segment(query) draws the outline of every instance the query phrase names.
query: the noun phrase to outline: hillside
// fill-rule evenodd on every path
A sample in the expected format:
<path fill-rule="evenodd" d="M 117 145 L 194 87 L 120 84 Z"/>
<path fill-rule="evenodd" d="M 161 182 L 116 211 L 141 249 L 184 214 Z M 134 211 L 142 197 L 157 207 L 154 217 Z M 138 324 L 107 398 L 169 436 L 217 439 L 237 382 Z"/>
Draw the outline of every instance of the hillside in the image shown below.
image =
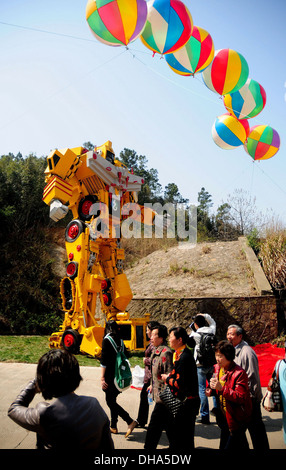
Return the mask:
<path fill-rule="evenodd" d="M 178 245 L 174 246 L 152 241 L 148 244 L 146 240 L 136 243 L 132 240 L 124 240 L 124 244 L 127 260 L 125 271 L 133 293 L 134 298 L 144 298 L 148 297 L 165 298 L 212 297 L 250 296 L 258 294 L 256 289 L 252 272 L 241 245 L 240 241 L 218 242 L 206 242 L 200 243 L 187 250 Z M 51 250 L 53 258 L 53 272 L 61 276 L 65 276 L 65 260 L 66 256 L 64 246 L 64 230 L 60 227 L 57 231 L 53 228 Z M 131 249 L 133 257 L 131 263 L 129 253 Z"/>
<path fill-rule="evenodd" d="M 135 298 L 149 297 L 166 298 L 233 296 L 249 296 L 257 294 L 252 273 L 239 241 L 229 242 L 199 243 L 190 249 L 184 249 L 179 246 L 158 250 L 141 259 L 136 265 L 125 270 L 128 279 Z"/>

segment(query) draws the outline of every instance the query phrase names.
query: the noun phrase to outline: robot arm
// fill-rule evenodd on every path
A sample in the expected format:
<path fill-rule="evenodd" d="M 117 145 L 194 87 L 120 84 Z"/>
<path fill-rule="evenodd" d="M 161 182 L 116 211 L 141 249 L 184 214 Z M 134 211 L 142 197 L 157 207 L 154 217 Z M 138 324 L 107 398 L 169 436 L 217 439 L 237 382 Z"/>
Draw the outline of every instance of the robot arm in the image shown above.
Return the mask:
<path fill-rule="evenodd" d="M 58 221 L 66 216 L 69 210 L 69 207 L 63 204 L 62 203 L 60 200 L 56 199 L 53 199 L 50 205 L 50 217 L 53 221 L 58 222 Z"/>

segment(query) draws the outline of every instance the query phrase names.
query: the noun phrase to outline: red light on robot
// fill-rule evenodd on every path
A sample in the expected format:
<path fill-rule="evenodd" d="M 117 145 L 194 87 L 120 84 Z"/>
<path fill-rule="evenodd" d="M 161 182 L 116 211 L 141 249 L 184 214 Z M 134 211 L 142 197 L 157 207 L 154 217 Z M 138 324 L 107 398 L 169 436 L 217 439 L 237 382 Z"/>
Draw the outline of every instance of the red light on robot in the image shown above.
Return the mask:
<path fill-rule="evenodd" d="M 66 272 L 68 277 L 72 278 L 76 276 L 77 274 L 77 263 L 73 262 L 71 262 L 67 265 Z"/>
<path fill-rule="evenodd" d="M 108 288 L 108 284 L 107 280 L 103 280 L 101 283 L 101 288 L 102 290 L 106 290 Z"/>
<path fill-rule="evenodd" d="M 70 334 L 66 334 L 64 338 L 64 344 L 67 348 L 71 347 L 74 343 L 74 337 Z"/>
<path fill-rule="evenodd" d="M 68 234 L 69 238 L 74 239 L 78 236 L 79 232 L 79 228 L 77 224 L 72 224 L 69 228 L 68 230 Z"/>
<path fill-rule="evenodd" d="M 81 245 L 77 245 L 77 247 L 76 248 L 78 252 L 81 251 Z"/>
<path fill-rule="evenodd" d="M 74 256 L 73 253 L 69 253 L 69 257 L 68 255 L 69 260 L 73 260 Z"/>
<path fill-rule="evenodd" d="M 92 204 L 93 204 L 91 200 L 87 200 L 82 204 L 82 208 L 81 209 L 83 214 L 87 216 L 89 215 Z"/>
<path fill-rule="evenodd" d="M 104 304 L 108 306 L 109 304 L 110 306 L 111 300 L 111 295 L 109 294 L 103 294 L 103 298 Z"/>

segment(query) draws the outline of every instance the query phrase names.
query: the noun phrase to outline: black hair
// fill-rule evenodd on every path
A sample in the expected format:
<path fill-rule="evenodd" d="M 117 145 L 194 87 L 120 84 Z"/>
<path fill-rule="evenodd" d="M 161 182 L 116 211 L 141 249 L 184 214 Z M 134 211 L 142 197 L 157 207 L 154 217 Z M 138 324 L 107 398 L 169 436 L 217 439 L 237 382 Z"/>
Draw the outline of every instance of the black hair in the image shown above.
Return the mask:
<path fill-rule="evenodd" d="M 225 356 L 227 360 L 232 361 L 234 360 L 235 356 L 235 349 L 233 345 L 229 342 L 226 340 L 221 340 L 215 347 L 215 352 L 219 352 Z"/>
<path fill-rule="evenodd" d="M 158 330 L 158 337 L 163 338 L 163 341 L 167 341 L 166 340 L 168 336 L 168 331 L 166 326 L 161 324 L 159 324 L 153 328 L 153 330 L 156 329 Z"/>
<path fill-rule="evenodd" d="M 36 375 L 36 379 L 38 387 L 45 399 L 51 399 L 54 397 L 59 397 L 73 392 L 79 385 L 82 379 L 80 373 L 79 364 L 76 358 L 69 352 L 65 350 L 53 349 L 44 354 L 39 360 Z"/>
<path fill-rule="evenodd" d="M 108 334 L 109 334 L 121 337 L 120 336 L 120 327 L 115 320 L 111 320 L 107 322 L 106 321 L 104 336 Z"/>
<path fill-rule="evenodd" d="M 199 314 L 197 315 L 193 318 L 194 323 L 196 323 L 197 324 L 199 328 L 206 326 L 208 326 L 208 324 L 204 316 L 205 315 Z"/>
<path fill-rule="evenodd" d="M 151 330 L 158 327 L 161 324 L 157 321 L 150 321 L 149 323 L 148 321 L 147 327 Z"/>
<path fill-rule="evenodd" d="M 169 331 L 169 335 L 172 331 L 173 332 L 176 339 L 182 338 L 183 345 L 184 344 L 185 344 L 190 347 L 194 347 L 194 342 L 193 338 L 190 338 L 185 328 L 184 328 L 180 326 L 178 327 L 172 327 Z"/>

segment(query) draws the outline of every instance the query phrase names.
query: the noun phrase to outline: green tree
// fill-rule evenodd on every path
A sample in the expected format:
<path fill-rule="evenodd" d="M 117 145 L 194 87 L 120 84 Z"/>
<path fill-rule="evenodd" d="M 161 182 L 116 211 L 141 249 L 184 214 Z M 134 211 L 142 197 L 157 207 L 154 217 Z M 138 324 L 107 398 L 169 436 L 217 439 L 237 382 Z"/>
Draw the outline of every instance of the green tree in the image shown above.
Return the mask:
<path fill-rule="evenodd" d="M 213 206 L 212 197 L 204 187 L 202 187 L 198 194 L 197 220 L 198 232 L 198 239 L 207 239 L 213 235 L 214 224 L 212 218 L 209 213 L 211 207 Z"/>
<path fill-rule="evenodd" d="M 0 331 L 22 334 L 33 333 L 47 333 L 54 329 L 55 319 L 59 317 L 59 295 L 58 280 L 51 270 L 51 259 L 48 242 L 49 207 L 41 201 L 45 183 L 44 178 L 44 171 L 46 167 L 46 160 L 33 155 L 23 158 L 21 154 L 15 156 L 11 153 L 0 158 L 0 260 L 1 291 L 0 304 Z"/>
<path fill-rule="evenodd" d="M 201 213 L 209 215 L 209 210 L 213 205 L 212 200 L 212 196 L 207 192 L 203 186 L 198 194 L 198 203 L 199 201 L 198 209 Z"/>
<path fill-rule="evenodd" d="M 184 199 L 180 194 L 178 186 L 174 183 L 169 183 L 166 187 L 165 185 L 164 196 L 164 202 L 167 203 L 172 203 L 176 204 L 181 203 L 187 203 L 188 201 L 188 199 Z"/>
<path fill-rule="evenodd" d="M 231 217 L 230 213 L 231 207 L 228 203 L 222 203 L 218 208 L 216 214 L 214 218 L 215 230 L 216 238 L 226 240 L 232 239 L 237 237 L 237 233 L 233 226 L 231 222 Z"/>
<path fill-rule="evenodd" d="M 85 142 L 81 145 L 85 148 L 90 151 L 93 150 L 94 150 L 95 146 L 94 144 L 89 141 Z"/>
<path fill-rule="evenodd" d="M 43 189 L 45 184 L 44 179 L 44 171 L 46 167 L 46 160 L 43 158 L 38 158 L 32 154 L 24 159 L 19 153 L 16 157 L 11 153 L 0 158 L 0 211 L 1 233 L 6 233 L 18 231 L 22 232 L 30 227 L 35 227 L 44 222 L 48 222 L 48 209 L 42 200 Z"/>
<path fill-rule="evenodd" d="M 148 169 L 147 165 L 148 163 L 146 156 L 138 155 L 135 150 L 124 148 L 124 150 L 120 152 L 119 160 L 124 164 L 125 164 L 129 171 L 140 176 L 144 179 L 144 183 L 141 188 L 141 190 L 138 195 L 138 200 L 139 204 L 143 204 L 147 202 L 152 203 L 158 201 L 162 188 L 161 184 L 159 182 L 158 172 L 155 168 Z"/>

